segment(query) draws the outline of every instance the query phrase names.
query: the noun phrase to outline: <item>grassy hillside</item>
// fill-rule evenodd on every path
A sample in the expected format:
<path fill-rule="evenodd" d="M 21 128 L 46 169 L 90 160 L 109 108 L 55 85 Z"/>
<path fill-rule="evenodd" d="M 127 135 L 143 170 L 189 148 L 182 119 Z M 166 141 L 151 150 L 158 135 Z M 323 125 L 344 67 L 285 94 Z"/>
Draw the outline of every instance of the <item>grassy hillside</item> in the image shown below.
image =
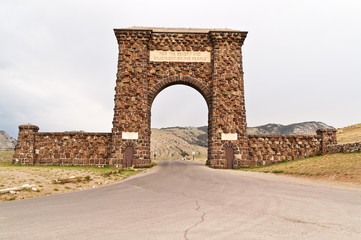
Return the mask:
<path fill-rule="evenodd" d="M 168 128 L 158 129 L 152 128 L 151 141 L 151 151 L 152 153 L 151 158 L 154 158 L 153 152 L 157 152 L 157 160 L 171 160 L 180 159 L 187 156 L 191 158 L 192 156 L 192 152 L 195 152 L 195 158 L 198 160 L 205 160 L 207 157 L 207 133 L 205 128 L 187 127 L 176 127 L 172 128 Z"/>
<path fill-rule="evenodd" d="M 339 144 L 357 142 L 361 142 L 361 124 L 355 124 L 357 125 L 353 125 L 338 129 L 337 130 L 337 140 Z"/>

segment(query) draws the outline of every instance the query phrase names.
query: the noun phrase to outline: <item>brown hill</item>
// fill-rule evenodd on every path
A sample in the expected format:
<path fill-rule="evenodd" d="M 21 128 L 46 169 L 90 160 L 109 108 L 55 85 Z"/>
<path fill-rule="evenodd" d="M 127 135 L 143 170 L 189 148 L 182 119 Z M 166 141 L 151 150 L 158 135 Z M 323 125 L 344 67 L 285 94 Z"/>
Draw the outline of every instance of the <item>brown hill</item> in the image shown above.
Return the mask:
<path fill-rule="evenodd" d="M 207 133 L 204 127 L 197 128 L 195 127 L 175 127 L 173 128 L 164 128 L 160 129 L 152 128 L 151 141 L 151 158 L 154 159 L 154 152 L 156 152 L 156 156 L 157 160 L 171 160 L 180 159 L 185 157 L 192 158 L 192 152 L 195 152 L 195 158 L 198 160 L 205 160 L 207 157 Z"/>
<path fill-rule="evenodd" d="M 359 124 L 357 124 L 349 126 L 342 128 L 337 129 L 337 140 L 339 144 L 357 142 L 361 142 L 361 123 Z"/>

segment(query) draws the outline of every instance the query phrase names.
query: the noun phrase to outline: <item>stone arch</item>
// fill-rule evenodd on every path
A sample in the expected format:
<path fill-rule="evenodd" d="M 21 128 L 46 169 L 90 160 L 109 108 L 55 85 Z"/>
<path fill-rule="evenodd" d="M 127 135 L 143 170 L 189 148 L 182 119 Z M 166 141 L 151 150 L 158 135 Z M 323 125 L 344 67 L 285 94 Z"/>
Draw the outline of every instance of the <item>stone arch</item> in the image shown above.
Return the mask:
<path fill-rule="evenodd" d="M 148 97 L 148 101 L 149 109 L 150 109 L 155 98 L 162 90 L 170 86 L 178 84 L 186 85 L 191 87 L 197 90 L 204 98 L 207 104 L 208 108 L 209 109 L 211 105 L 211 96 L 210 91 L 206 85 L 200 81 L 193 77 L 187 76 L 183 76 L 176 75 L 165 78 L 163 81 L 159 82 L 152 87 L 149 91 Z"/>
<path fill-rule="evenodd" d="M 111 162 L 123 162 L 120 146 L 126 141 L 130 139 L 138 144 L 135 159 L 135 167 L 150 166 L 151 106 L 156 96 L 165 88 L 177 84 L 181 84 L 189 86 L 197 90 L 204 98 L 208 106 L 208 155 L 207 164 L 213 167 L 223 167 L 225 153 L 222 147 L 224 143 L 223 133 L 230 134 L 233 143 L 237 145 L 240 150 L 236 149 L 235 153 L 245 161 L 247 161 L 248 141 L 246 129 L 246 118 L 242 61 L 242 46 L 248 32 L 234 30 L 197 29 L 135 28 L 114 29 L 117 38 L 119 47 L 117 81 L 116 79 L 114 113 L 111 144 Z M 236 165 L 242 162 L 238 159 Z"/>

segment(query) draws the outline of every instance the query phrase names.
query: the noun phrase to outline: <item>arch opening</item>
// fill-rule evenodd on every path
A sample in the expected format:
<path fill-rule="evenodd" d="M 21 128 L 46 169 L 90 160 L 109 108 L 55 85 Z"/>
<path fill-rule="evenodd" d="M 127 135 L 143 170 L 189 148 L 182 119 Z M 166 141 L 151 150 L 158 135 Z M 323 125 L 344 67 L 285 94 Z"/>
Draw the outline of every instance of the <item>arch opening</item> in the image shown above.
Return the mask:
<path fill-rule="evenodd" d="M 151 153 L 151 160 L 193 160 L 194 155 L 194 160 L 203 161 L 207 161 L 208 149 L 208 138 L 209 104 L 201 91 L 194 86 L 177 82 L 165 85 L 159 90 L 152 100 L 151 107 L 151 121 L 150 119 L 151 131 L 150 145 Z"/>

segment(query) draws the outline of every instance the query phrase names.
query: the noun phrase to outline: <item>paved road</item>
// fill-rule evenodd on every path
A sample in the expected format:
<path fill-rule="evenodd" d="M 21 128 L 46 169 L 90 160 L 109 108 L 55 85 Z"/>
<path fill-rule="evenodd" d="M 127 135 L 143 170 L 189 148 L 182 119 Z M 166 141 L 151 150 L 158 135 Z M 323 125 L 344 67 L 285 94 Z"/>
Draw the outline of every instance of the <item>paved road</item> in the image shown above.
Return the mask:
<path fill-rule="evenodd" d="M 0 239 L 147 239 L 258 239 L 288 239 L 328 239 L 361 239 L 361 192 L 331 189 L 265 181 L 234 175 L 226 171 L 212 169 L 195 162 L 170 161 L 160 163 L 148 173 L 119 183 L 91 190 L 4 203 L 0 203 Z"/>

